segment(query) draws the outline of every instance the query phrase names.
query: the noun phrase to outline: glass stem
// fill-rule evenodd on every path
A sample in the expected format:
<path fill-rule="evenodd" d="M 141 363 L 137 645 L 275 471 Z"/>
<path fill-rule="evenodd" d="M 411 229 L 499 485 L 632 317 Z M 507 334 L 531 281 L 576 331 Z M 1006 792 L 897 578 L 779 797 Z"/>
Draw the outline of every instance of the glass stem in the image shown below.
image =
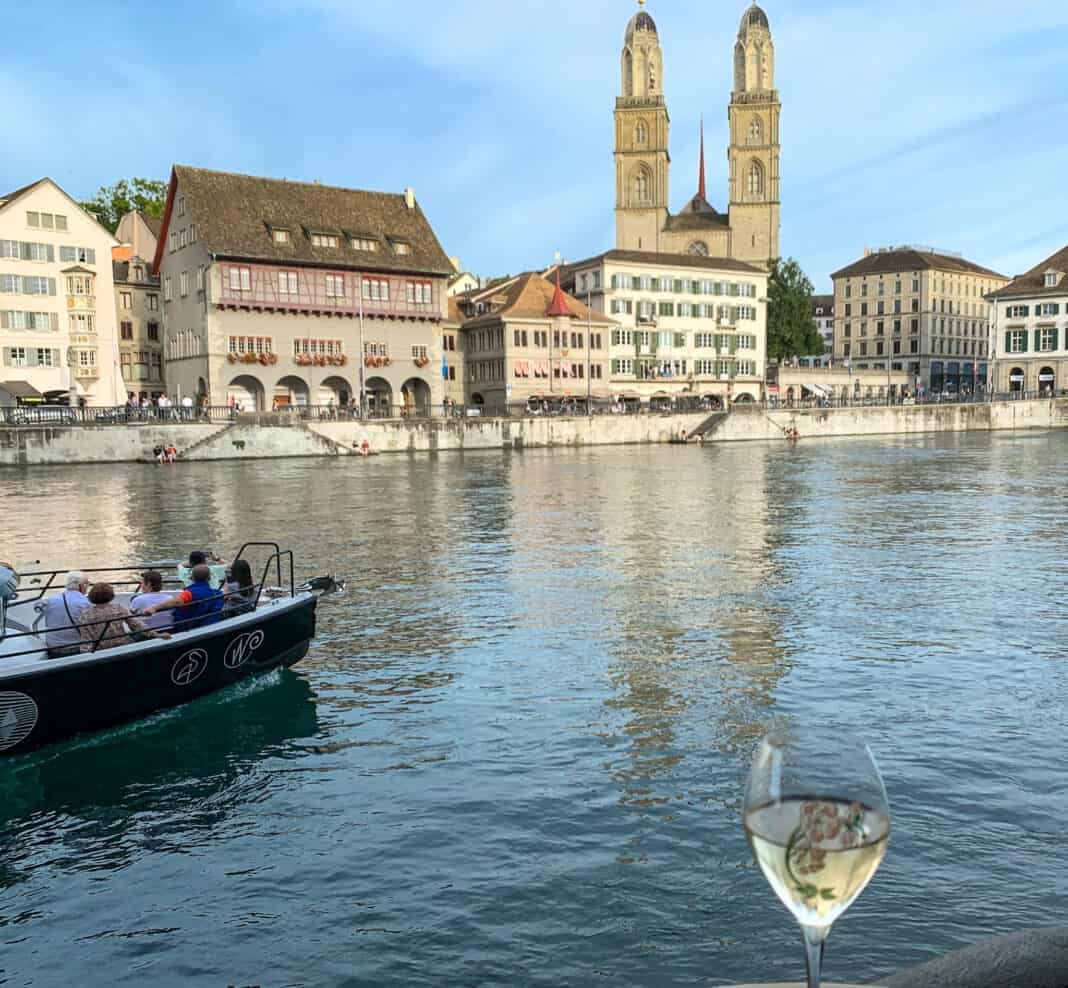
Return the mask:
<path fill-rule="evenodd" d="M 805 944 L 808 981 L 808 988 L 821 988 L 821 977 L 823 956 L 826 939 L 829 931 L 825 928 L 802 926 Z"/>

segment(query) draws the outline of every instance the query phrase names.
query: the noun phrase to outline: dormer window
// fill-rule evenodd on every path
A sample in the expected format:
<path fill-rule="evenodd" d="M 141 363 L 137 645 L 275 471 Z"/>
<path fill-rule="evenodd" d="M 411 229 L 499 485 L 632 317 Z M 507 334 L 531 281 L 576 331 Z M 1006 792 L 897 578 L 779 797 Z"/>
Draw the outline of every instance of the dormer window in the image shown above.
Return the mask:
<path fill-rule="evenodd" d="M 185 195 L 179 195 L 177 202 L 177 215 L 180 217 L 185 215 L 186 207 Z"/>
<path fill-rule="evenodd" d="M 411 252 L 410 244 L 405 241 L 399 240 L 391 239 L 390 244 L 394 251 L 398 255 L 409 255 Z"/>
<path fill-rule="evenodd" d="M 1052 271 L 1046 271 L 1044 281 L 1044 286 L 1048 288 L 1057 287 L 1062 276 L 1062 272 Z"/>
<path fill-rule="evenodd" d="M 354 250 L 366 252 L 375 252 L 379 249 L 377 240 L 367 237 L 354 236 L 350 240 L 351 245 Z"/>
<path fill-rule="evenodd" d="M 144 271 L 143 267 L 139 266 L 134 266 L 132 271 L 133 275 L 133 280 L 138 281 L 143 280 L 144 275 Z"/>
<path fill-rule="evenodd" d="M 289 229 L 275 228 L 272 231 L 272 238 L 275 243 L 284 244 L 289 243 L 291 238 Z"/>
<path fill-rule="evenodd" d="M 325 233 L 311 232 L 309 238 L 312 246 L 332 248 L 337 248 L 339 244 L 339 239 L 337 235 Z"/>

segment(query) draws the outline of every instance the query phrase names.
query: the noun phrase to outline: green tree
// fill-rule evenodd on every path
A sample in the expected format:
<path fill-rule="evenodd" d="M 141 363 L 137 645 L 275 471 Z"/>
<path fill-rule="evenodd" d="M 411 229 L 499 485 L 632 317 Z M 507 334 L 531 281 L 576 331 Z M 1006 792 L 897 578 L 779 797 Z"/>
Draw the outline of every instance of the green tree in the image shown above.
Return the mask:
<path fill-rule="evenodd" d="M 164 181 L 136 177 L 130 180 L 121 179 L 113 185 L 101 187 L 93 199 L 81 202 L 81 206 L 93 214 L 101 224 L 114 233 L 123 215 L 132 210 L 140 210 L 148 216 L 159 219 L 163 216 L 168 186 Z"/>
<path fill-rule="evenodd" d="M 772 259 L 769 273 L 767 327 L 767 354 L 769 359 L 782 360 L 796 356 L 819 355 L 823 353 L 824 343 L 812 315 L 812 300 L 813 286 L 796 259 Z"/>

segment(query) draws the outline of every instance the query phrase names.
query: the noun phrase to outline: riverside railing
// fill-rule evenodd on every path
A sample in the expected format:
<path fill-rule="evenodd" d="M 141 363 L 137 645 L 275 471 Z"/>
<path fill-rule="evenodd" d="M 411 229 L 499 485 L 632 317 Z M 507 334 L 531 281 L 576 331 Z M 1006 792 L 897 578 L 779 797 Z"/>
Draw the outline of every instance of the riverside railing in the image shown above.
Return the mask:
<path fill-rule="evenodd" d="M 255 411 L 228 406 L 176 407 L 166 408 L 38 406 L 0 407 L 0 427 L 149 425 L 162 426 L 246 424 L 282 425 L 315 422 L 367 422 L 484 419 L 534 419 L 547 417 L 630 416 L 663 416 L 677 414 L 710 414 L 724 410 L 722 403 L 702 398 L 654 398 L 645 402 L 633 397 L 621 400 L 594 400 L 587 410 L 585 399 L 566 398 L 505 405 L 484 404 L 398 405 L 368 407 L 362 415 L 357 405 L 289 405 L 269 411 Z M 1068 389 L 1040 392 L 1029 391 L 967 395 L 934 394 L 919 396 L 854 395 L 846 397 L 769 398 L 759 402 L 742 395 L 726 410 L 790 410 L 983 404 L 998 401 L 1046 400 L 1068 396 Z"/>

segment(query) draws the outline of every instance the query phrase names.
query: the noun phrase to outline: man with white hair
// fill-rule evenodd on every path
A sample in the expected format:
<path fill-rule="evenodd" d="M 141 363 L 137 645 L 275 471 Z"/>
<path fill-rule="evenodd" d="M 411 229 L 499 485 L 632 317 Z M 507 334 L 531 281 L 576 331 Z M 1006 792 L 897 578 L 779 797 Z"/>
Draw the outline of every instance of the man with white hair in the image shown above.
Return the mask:
<path fill-rule="evenodd" d="M 79 615 L 91 605 L 86 595 L 89 585 L 89 580 L 85 574 L 79 571 L 72 571 L 66 575 L 64 593 L 49 598 L 46 609 L 46 642 L 50 658 L 57 658 L 81 653 L 81 638 L 77 624 Z"/>

